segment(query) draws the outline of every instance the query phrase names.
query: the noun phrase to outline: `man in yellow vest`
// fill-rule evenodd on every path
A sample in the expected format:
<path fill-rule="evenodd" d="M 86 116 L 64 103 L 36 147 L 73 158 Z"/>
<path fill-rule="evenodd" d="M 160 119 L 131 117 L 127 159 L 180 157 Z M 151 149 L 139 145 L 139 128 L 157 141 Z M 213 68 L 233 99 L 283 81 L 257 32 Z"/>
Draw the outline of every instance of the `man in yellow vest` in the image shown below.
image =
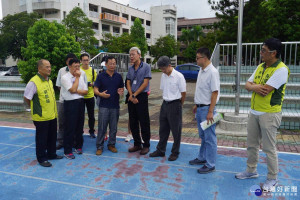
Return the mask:
<path fill-rule="evenodd" d="M 52 82 L 49 78 L 51 71 L 51 66 L 49 60 L 42 59 L 37 62 L 38 74 L 31 78 L 25 89 L 24 96 L 24 100 L 31 108 L 31 114 L 33 122 L 36 127 L 36 153 L 37 159 L 40 165 L 44 167 L 50 167 L 53 165 L 47 160 L 56 159 L 62 159 L 63 157 L 56 154 L 57 123 L 57 111 L 55 95 Z"/>
<path fill-rule="evenodd" d="M 262 150 L 266 153 L 268 170 L 267 179 L 261 188 L 265 191 L 271 191 L 278 183 L 277 177 L 278 171 L 278 158 L 276 148 L 276 132 L 280 125 L 282 116 L 281 110 L 287 81 L 290 73 L 288 67 L 280 60 L 281 46 L 282 46 L 281 41 L 275 38 L 270 38 L 265 41 L 260 51 L 261 58 L 263 63 L 259 65 L 247 82 L 245 86 L 247 90 L 252 92 L 251 105 L 247 129 L 247 152 L 248 154 L 247 167 L 246 171 L 239 173 L 234 176 L 238 179 L 242 179 L 255 178 L 259 176 L 256 170 L 259 157 L 259 147 L 262 142 Z"/>
<path fill-rule="evenodd" d="M 95 107 L 94 88 L 93 89 L 94 83 L 97 77 L 97 73 L 96 72 L 93 68 L 89 66 L 89 62 L 90 58 L 89 54 L 85 53 L 84 53 L 80 55 L 81 67 L 81 71 L 82 69 L 85 73 L 87 78 L 88 88 L 88 94 L 84 96 L 84 103 L 87 109 L 88 117 L 89 133 L 91 137 L 91 138 L 95 138 L 95 128 L 94 130 L 95 120 L 94 111 Z"/>

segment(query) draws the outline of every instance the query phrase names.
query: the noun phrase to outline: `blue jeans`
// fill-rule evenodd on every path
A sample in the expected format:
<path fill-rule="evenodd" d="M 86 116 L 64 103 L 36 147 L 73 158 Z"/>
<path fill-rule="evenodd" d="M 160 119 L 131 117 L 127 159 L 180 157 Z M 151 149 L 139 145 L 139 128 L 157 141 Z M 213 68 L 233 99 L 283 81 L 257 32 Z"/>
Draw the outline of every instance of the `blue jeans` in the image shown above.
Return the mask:
<path fill-rule="evenodd" d="M 117 127 L 119 116 L 119 108 L 115 109 L 116 108 L 107 108 L 101 107 L 99 108 L 98 117 L 98 133 L 96 141 L 96 145 L 97 149 L 99 149 L 103 150 L 104 145 L 104 141 L 105 135 L 107 131 L 107 127 L 109 124 L 109 135 L 108 146 L 113 145 L 115 145 L 116 141 Z"/>
<path fill-rule="evenodd" d="M 198 107 L 197 109 L 196 116 L 199 135 L 201 139 L 201 146 L 199 152 L 198 159 L 202 161 L 206 160 L 206 166 L 210 168 L 215 167 L 217 151 L 217 140 L 215 132 L 216 124 L 215 124 L 203 131 L 200 125 L 201 122 L 205 121 L 208 113 L 209 107 L 210 106 L 206 106 L 202 107 Z M 213 114 L 215 114 L 216 113 L 215 109 Z"/>

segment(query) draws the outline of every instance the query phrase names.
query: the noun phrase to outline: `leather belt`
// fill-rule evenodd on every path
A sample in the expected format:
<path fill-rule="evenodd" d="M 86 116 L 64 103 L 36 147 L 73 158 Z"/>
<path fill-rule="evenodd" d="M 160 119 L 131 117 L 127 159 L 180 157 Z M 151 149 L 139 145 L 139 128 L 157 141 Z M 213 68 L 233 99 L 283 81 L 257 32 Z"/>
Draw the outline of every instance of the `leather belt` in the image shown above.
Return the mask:
<path fill-rule="evenodd" d="M 201 107 L 210 106 L 210 104 L 206 105 L 207 104 L 196 104 L 197 107 Z"/>
<path fill-rule="evenodd" d="M 177 102 L 178 102 L 182 101 L 179 99 L 175 99 L 177 100 L 167 101 L 164 100 L 164 103 L 169 104 Z"/>

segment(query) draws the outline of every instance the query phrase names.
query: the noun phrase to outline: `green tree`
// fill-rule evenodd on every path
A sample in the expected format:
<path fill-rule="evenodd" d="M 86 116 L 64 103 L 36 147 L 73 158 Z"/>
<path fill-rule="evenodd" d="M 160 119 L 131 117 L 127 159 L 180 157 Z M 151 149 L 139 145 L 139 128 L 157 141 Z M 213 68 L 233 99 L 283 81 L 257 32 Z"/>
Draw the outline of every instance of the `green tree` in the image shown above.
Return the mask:
<path fill-rule="evenodd" d="M 128 33 L 123 33 L 121 36 L 117 37 L 116 37 L 109 33 L 106 33 L 101 40 L 102 44 L 101 49 L 112 53 L 128 53 L 131 47 L 136 46 L 138 45 L 134 43 L 133 44 L 131 37 Z"/>
<path fill-rule="evenodd" d="M 145 35 L 145 31 L 144 27 L 143 27 L 140 19 L 138 18 L 136 18 L 133 26 L 131 26 L 130 33 L 132 41 L 132 43 L 135 43 L 139 47 L 141 51 L 142 56 L 143 58 L 148 49 L 147 41 Z"/>
<path fill-rule="evenodd" d="M 198 41 L 195 41 L 191 42 L 183 52 L 183 54 L 182 52 L 184 59 L 185 57 L 185 62 L 195 62 L 195 58 L 197 49 L 201 46 L 200 45 Z"/>
<path fill-rule="evenodd" d="M 197 25 L 198 26 L 194 26 L 190 29 L 184 29 L 182 30 L 182 34 L 180 38 L 180 39 L 187 47 L 191 42 L 195 41 L 199 41 L 200 37 L 204 35 L 203 30 L 201 26 Z"/>
<path fill-rule="evenodd" d="M 261 42 L 270 37 L 274 37 L 278 38 L 282 41 L 297 41 L 300 37 L 300 0 L 271 0 L 267 1 L 263 0 L 252 0 L 250 1 L 246 1 L 244 5 L 243 22 L 243 37 L 242 35 L 243 42 Z M 220 43 L 229 43 L 234 42 L 235 44 L 237 40 L 238 16 L 239 0 L 222 0 L 216 1 L 212 0 L 208 0 L 213 10 L 217 11 L 216 15 L 220 20 L 215 26 L 217 37 L 217 41 Z"/>
<path fill-rule="evenodd" d="M 70 36 L 70 34 L 66 32 L 65 26 L 56 22 L 57 21 L 52 22 L 46 21 L 48 20 L 41 19 L 34 24 L 28 31 L 27 38 L 27 47 L 22 47 L 22 54 L 23 60 L 18 63 L 18 67 L 22 76 L 23 82 L 27 83 L 30 79 L 32 77 L 37 73 L 36 62 L 41 59 L 46 59 L 50 61 L 52 69 L 51 76 L 52 80 L 56 79 L 58 71 L 61 67 L 65 65 L 65 57 L 69 52 L 75 53 L 78 57 L 80 54 L 80 46 L 78 42 L 76 42 L 74 36 Z"/>
<path fill-rule="evenodd" d="M 74 8 L 74 9 L 70 11 L 70 12 L 62 22 L 66 27 L 68 32 L 72 35 L 75 36 L 76 41 L 79 42 L 80 46 L 81 49 L 93 55 L 97 54 L 97 50 L 95 46 L 96 45 L 98 44 L 98 40 L 94 37 L 95 32 L 92 30 L 92 26 L 93 22 L 86 15 L 82 10 L 81 8 L 77 7 Z"/>
<path fill-rule="evenodd" d="M 0 22 L 0 52 L 1 58 L 5 59 L 9 56 L 11 56 L 15 59 L 22 59 L 21 50 L 21 48 L 26 46 L 27 32 L 30 27 L 35 23 L 40 16 L 36 13 L 33 13 L 29 14 L 22 12 L 24 13 L 19 13 L 12 15 L 8 15 L 5 17 Z"/>
<path fill-rule="evenodd" d="M 154 58 L 153 63 L 155 63 L 158 59 L 159 57 L 163 56 L 167 56 L 171 58 L 178 54 L 180 45 L 173 36 L 169 35 L 166 36 L 158 38 L 156 42 L 152 47 L 151 45 L 151 56 L 155 57 Z"/>
<path fill-rule="evenodd" d="M 222 0 L 216 1 L 212 0 L 208 0 L 208 2 L 211 6 L 212 10 L 216 11 L 216 17 L 221 20 L 215 24 L 214 27 L 217 31 L 217 33 L 216 33 L 218 37 L 217 39 L 219 43 L 229 43 L 236 42 L 237 40 L 238 15 L 238 11 L 239 1 L 237 0 Z"/>
<path fill-rule="evenodd" d="M 269 30 L 269 34 L 283 41 L 299 41 L 300 37 L 300 0 L 270 0 L 266 1 L 262 1 L 261 4 L 262 10 L 264 10 L 268 14 L 262 18 L 266 21 L 267 27 L 263 27 Z"/>

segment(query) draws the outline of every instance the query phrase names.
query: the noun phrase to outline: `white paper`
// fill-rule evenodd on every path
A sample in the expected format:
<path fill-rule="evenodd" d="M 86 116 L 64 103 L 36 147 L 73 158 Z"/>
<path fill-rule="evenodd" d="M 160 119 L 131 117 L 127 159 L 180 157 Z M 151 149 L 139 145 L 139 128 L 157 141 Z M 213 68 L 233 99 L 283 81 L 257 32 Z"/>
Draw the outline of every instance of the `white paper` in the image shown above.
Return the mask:
<path fill-rule="evenodd" d="M 204 121 L 200 123 L 200 125 L 202 129 L 202 130 L 206 130 L 208 128 L 222 119 L 223 117 L 221 113 L 216 113 L 213 117 L 214 120 L 212 124 L 210 121 L 208 125 L 207 122 L 207 120 Z"/>

